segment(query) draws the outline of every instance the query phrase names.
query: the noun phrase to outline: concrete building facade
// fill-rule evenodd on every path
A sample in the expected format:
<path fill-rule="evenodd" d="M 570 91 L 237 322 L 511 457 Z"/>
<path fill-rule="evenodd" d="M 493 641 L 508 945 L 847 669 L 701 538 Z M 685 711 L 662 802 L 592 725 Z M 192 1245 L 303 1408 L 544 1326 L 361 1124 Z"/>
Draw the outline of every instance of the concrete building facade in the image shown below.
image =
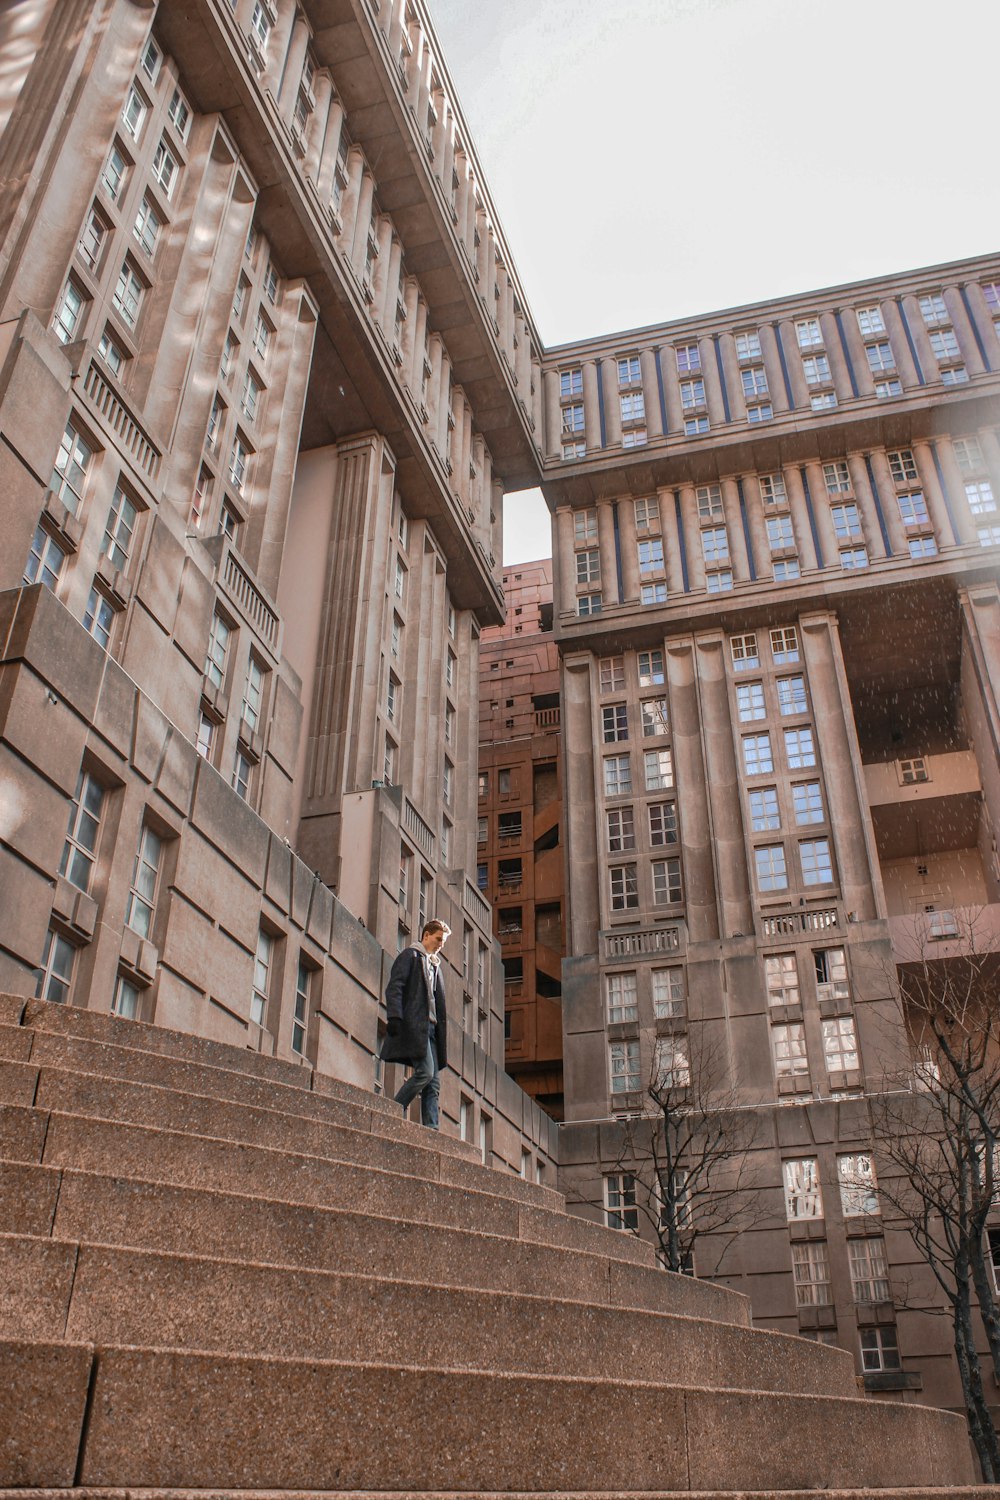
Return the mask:
<path fill-rule="evenodd" d="M 559 663 L 553 630 L 552 566 L 546 558 L 503 570 L 507 611 L 504 625 L 483 630 L 480 651 L 480 700 L 477 853 L 477 882 L 493 906 L 504 971 L 505 1055 L 507 1072 L 556 1119 L 563 1114 L 561 968 L 564 950 L 564 865 Z"/>
<path fill-rule="evenodd" d="M 872 1158 L 871 1098 L 887 1088 L 919 1087 L 922 1064 L 894 1000 L 896 966 L 930 950 L 938 961 L 960 961 L 974 921 L 981 939 L 995 940 L 999 899 L 997 725 L 1000 525 L 1000 259 L 994 256 L 545 351 L 545 493 L 554 512 L 555 623 L 562 661 L 569 913 L 564 985 L 566 1124 L 561 1134 L 562 1181 L 587 1214 L 617 1224 L 640 1222 L 630 1120 L 647 1112 L 650 1079 L 697 1090 L 696 1058 L 722 1059 L 722 1080 L 758 1122 L 754 1151 L 762 1218 L 728 1247 L 703 1241 L 695 1266 L 751 1293 L 756 1320 L 849 1347 L 871 1388 L 957 1403 L 948 1323 L 916 1309 L 936 1297 L 904 1236 L 882 1228 Z M 917 1288 L 895 1309 L 890 1286 Z"/>
<path fill-rule="evenodd" d="M 432 914 L 452 925 L 449 986 L 457 1018 L 444 1114 L 479 1139 L 485 1156 L 537 1176 L 553 1166 L 552 1125 L 503 1074 L 503 991 L 490 911 L 474 883 L 478 633 L 503 618 L 498 553 L 502 486 L 535 476 L 539 347 L 426 17 L 410 4 L 339 6 L 212 0 L 192 6 L 34 1 L 7 8 L 0 147 L 6 186 L 0 226 L 0 410 L 5 518 L 2 754 L 5 761 L 3 987 L 140 1017 L 292 1058 L 370 1086 L 387 963 Z"/>

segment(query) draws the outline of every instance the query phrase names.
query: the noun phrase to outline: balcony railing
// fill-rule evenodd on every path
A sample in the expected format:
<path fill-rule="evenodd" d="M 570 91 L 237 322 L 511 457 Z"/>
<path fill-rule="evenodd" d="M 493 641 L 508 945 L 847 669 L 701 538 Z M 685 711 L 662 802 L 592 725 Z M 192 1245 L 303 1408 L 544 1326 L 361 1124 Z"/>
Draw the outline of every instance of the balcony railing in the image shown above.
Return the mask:
<path fill-rule="evenodd" d="M 410 800 L 404 796 L 402 811 L 402 821 L 404 827 L 428 858 L 434 859 L 435 840 L 434 833 L 417 811 Z"/>
<path fill-rule="evenodd" d="M 839 914 L 836 908 L 796 911 L 761 917 L 761 934 L 767 938 L 794 936 L 804 933 L 823 931 L 840 926 Z"/>
<path fill-rule="evenodd" d="M 680 947 L 680 929 L 675 926 L 665 926 L 624 933 L 609 933 L 604 935 L 604 955 L 607 960 L 663 953 L 677 952 Z"/>
<path fill-rule="evenodd" d="M 535 724 L 538 729 L 559 728 L 561 720 L 561 709 L 556 707 L 535 710 Z"/>
<path fill-rule="evenodd" d="M 83 389 L 94 410 L 115 435 L 122 448 L 128 453 L 137 467 L 151 480 L 155 480 L 161 461 L 160 452 L 111 386 L 105 379 L 95 364 L 91 363 L 84 378 Z"/>

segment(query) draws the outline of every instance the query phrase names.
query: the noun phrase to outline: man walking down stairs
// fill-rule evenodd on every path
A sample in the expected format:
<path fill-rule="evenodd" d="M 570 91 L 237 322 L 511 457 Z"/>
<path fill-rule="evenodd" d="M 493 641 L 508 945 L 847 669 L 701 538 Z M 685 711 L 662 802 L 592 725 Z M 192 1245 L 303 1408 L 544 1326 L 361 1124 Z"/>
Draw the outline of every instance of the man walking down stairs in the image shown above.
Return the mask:
<path fill-rule="evenodd" d="M 484 1167 L 471 1145 L 398 1119 L 398 1105 L 277 1059 L 81 1009 L 0 996 L 0 1382 L 0 1494 L 33 1489 L 297 1490 L 330 1493 L 604 1495 L 868 1490 L 895 1496 L 918 1486 L 970 1496 L 974 1477 L 963 1420 L 949 1413 L 859 1398 L 849 1355 L 833 1348 L 750 1327 L 747 1300 L 725 1289 L 663 1272 L 640 1241 L 570 1216 L 556 1192 Z"/>

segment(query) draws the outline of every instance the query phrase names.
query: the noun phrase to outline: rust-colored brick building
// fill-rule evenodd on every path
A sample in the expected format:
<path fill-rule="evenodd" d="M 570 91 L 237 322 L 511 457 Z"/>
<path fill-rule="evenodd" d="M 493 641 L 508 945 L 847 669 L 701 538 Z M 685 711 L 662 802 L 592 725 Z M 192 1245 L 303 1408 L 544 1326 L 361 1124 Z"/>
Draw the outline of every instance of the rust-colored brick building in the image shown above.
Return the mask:
<path fill-rule="evenodd" d="M 507 610 L 504 625 L 483 630 L 480 645 L 480 758 L 477 845 L 477 881 L 493 906 L 496 936 L 500 939 L 504 974 L 506 1071 L 556 1119 L 563 1114 L 561 968 L 564 945 L 564 906 L 562 782 L 558 653 L 553 636 L 552 562 L 547 558 L 504 569 Z"/>

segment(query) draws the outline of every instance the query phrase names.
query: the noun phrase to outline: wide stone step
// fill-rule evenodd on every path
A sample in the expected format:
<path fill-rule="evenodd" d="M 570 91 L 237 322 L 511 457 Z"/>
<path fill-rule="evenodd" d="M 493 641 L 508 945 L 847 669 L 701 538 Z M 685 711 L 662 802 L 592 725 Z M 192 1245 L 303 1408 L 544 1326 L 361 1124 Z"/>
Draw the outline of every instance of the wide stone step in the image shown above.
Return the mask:
<path fill-rule="evenodd" d="M 414 1266 L 409 1280 L 327 1273 L 225 1260 L 0 1235 L 0 1338 L 62 1339 L 106 1345 L 168 1346 L 233 1353 L 274 1354 L 306 1359 L 390 1362 L 404 1352 L 409 1363 L 455 1369 L 577 1375 L 844 1396 L 857 1394 L 851 1356 L 802 1339 L 701 1320 L 528 1295 L 443 1288 L 428 1280 L 433 1267 Z"/>
<path fill-rule="evenodd" d="M 566 1249 L 530 1238 L 530 1222 L 521 1238 L 514 1239 L 358 1213 L 161 1183 L 23 1164 L 0 1164 L 0 1192 L 8 1232 L 179 1253 L 190 1252 L 192 1245 L 221 1247 L 235 1260 L 412 1280 L 414 1265 L 431 1264 L 438 1284 L 485 1290 L 520 1292 L 692 1316 L 749 1326 L 749 1301 L 741 1295 L 709 1283 L 583 1250 Z"/>
<path fill-rule="evenodd" d="M 88 1345 L 28 1345 L 35 1366 L 49 1354 L 51 1378 L 62 1359 L 64 1380 L 46 1417 L 62 1412 L 62 1430 L 52 1436 L 59 1455 L 45 1466 L 21 1400 L 0 1407 L 0 1484 L 210 1488 L 440 1491 L 581 1489 L 600 1474 L 603 1490 L 807 1490 L 821 1474 L 830 1488 L 972 1484 L 971 1459 L 963 1420 L 931 1409 L 834 1397 L 812 1397 L 570 1377 L 506 1375 L 388 1365 L 243 1357 L 150 1348 L 97 1348 L 87 1368 Z M 25 1345 L 0 1345 L 0 1382 L 9 1392 L 24 1390 Z M 85 1426 L 73 1418 L 89 1385 Z M 75 1430 L 80 1450 L 77 1462 L 66 1461 Z"/>
<path fill-rule="evenodd" d="M 44 1031 L 34 1032 L 29 1065 L 147 1084 L 197 1096 L 225 1099 L 252 1108 L 262 1108 L 404 1140 L 425 1143 L 430 1132 L 402 1118 L 399 1107 L 376 1096 L 350 1089 L 350 1098 L 279 1082 L 273 1082 L 219 1066 L 170 1057 L 136 1048 Z M 434 1136 L 434 1150 L 482 1166 L 479 1151 L 471 1144 L 439 1131 Z"/>
<path fill-rule="evenodd" d="M 737 1500 L 794 1500 L 996 1500 L 996 1488 L 969 1485 L 931 1489 L 917 1488 L 770 1490 L 742 1491 Z M 428 1500 L 735 1500 L 732 1491 L 657 1491 L 614 1490 L 508 1491 L 467 1490 L 436 1491 Z M 65 1490 L 35 1488 L 0 1491 L 0 1500 L 138 1500 L 134 1491 L 105 1487 L 83 1486 Z M 415 1490 L 356 1490 L 338 1492 L 338 1500 L 414 1500 Z M 287 1491 L 214 1489 L 211 1500 L 276 1500 L 279 1495 L 286 1500 Z M 145 1488 L 141 1492 L 141 1500 L 205 1500 L 204 1491 L 192 1489 Z M 287 1500 L 328 1500 L 331 1491 L 299 1490 Z"/>
<path fill-rule="evenodd" d="M 361 1137 L 368 1145 L 368 1161 L 346 1162 L 87 1117 L 6 1107 L 0 1108 L 0 1131 L 4 1115 L 27 1117 L 18 1132 L 19 1160 L 28 1160 L 32 1133 L 45 1141 L 39 1160 L 44 1164 L 234 1192 L 251 1193 L 296 1203 L 349 1208 L 381 1217 L 396 1215 L 415 1222 L 473 1229 L 483 1233 L 615 1253 L 619 1258 L 641 1264 L 652 1264 L 651 1249 L 635 1238 L 566 1214 L 517 1202 L 508 1196 L 407 1176 L 376 1165 L 377 1143 L 374 1137 Z"/>

